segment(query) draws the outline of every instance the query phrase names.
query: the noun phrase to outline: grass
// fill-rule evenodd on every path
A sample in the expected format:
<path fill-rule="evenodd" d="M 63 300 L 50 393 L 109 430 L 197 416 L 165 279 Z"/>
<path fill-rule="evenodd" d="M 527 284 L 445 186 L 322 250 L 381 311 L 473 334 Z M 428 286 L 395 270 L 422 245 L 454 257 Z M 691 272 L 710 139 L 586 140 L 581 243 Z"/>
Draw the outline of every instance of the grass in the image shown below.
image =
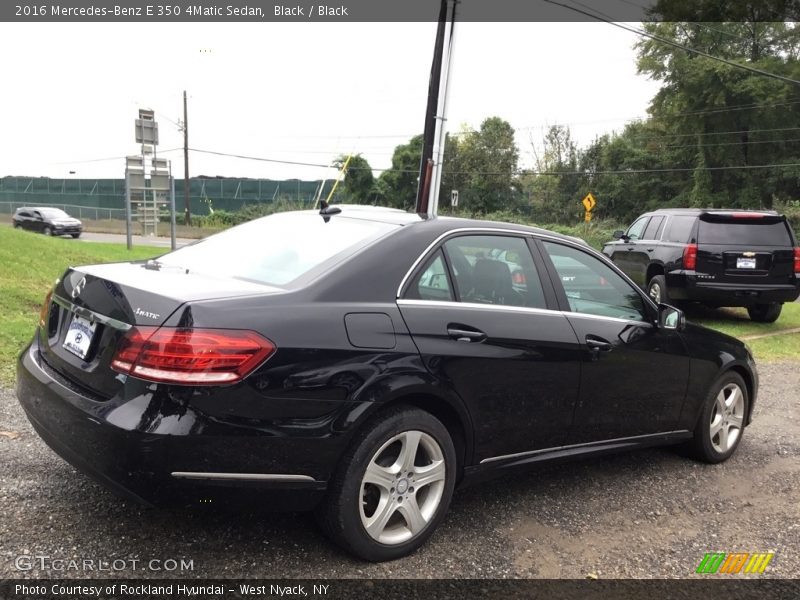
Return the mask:
<path fill-rule="evenodd" d="M 70 266 L 143 259 L 152 257 L 164 251 L 151 247 L 136 247 L 129 252 L 123 244 L 84 243 L 67 238 L 51 238 L 2 226 L 0 230 L 0 320 L 0 385 L 13 384 L 16 356 L 30 339 L 34 331 L 42 301 L 55 280 Z"/>
<path fill-rule="evenodd" d="M 778 320 L 773 323 L 755 323 L 750 320 L 745 309 L 737 308 L 709 309 L 697 306 L 689 306 L 686 313 L 688 320 L 738 338 L 751 335 L 769 334 L 800 327 L 800 303 L 785 303 L 782 312 Z M 761 361 L 778 360 L 800 360 L 800 332 L 791 334 L 777 335 L 748 341 L 756 359 Z"/>

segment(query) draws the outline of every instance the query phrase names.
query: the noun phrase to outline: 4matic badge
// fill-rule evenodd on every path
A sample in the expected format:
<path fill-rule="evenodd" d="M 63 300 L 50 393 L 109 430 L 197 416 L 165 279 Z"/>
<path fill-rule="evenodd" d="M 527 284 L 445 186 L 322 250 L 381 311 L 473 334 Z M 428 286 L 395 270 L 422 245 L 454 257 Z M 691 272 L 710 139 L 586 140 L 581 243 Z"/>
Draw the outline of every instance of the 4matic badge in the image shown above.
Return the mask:
<path fill-rule="evenodd" d="M 137 307 L 133 313 L 137 316 L 144 317 L 152 319 L 160 319 L 160 314 L 142 310 L 142 309 Z"/>

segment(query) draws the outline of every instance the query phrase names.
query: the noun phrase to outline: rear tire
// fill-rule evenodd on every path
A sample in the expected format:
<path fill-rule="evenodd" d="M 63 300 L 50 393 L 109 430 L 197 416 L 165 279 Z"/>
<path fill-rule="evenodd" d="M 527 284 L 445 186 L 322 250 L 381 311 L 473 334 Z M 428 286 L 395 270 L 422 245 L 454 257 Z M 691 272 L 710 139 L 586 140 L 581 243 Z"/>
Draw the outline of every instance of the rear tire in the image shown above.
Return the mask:
<path fill-rule="evenodd" d="M 710 389 L 694 432 L 694 436 L 689 445 L 690 454 L 699 461 L 715 464 L 725 461 L 734 453 L 740 442 L 745 428 L 745 422 L 749 407 L 749 399 L 747 387 L 741 376 L 737 372 L 729 371 L 721 376 Z"/>
<path fill-rule="evenodd" d="M 655 275 L 649 282 L 647 291 L 650 298 L 657 304 L 663 303 L 670 304 L 670 300 L 668 295 L 665 277 L 662 275 Z"/>
<path fill-rule="evenodd" d="M 782 309 L 782 303 L 770 303 L 768 304 L 757 304 L 754 306 L 748 307 L 748 313 L 752 321 L 766 323 L 771 323 L 776 321 L 781 313 Z"/>
<path fill-rule="evenodd" d="M 397 407 L 379 415 L 361 429 L 343 459 L 337 473 L 329 483 L 328 494 L 316 513 L 318 523 L 328 537 L 346 550 L 365 560 L 377 562 L 396 559 L 409 554 L 425 543 L 445 516 L 451 499 L 456 477 L 456 454 L 452 440 L 445 426 L 429 413 L 411 407 Z"/>

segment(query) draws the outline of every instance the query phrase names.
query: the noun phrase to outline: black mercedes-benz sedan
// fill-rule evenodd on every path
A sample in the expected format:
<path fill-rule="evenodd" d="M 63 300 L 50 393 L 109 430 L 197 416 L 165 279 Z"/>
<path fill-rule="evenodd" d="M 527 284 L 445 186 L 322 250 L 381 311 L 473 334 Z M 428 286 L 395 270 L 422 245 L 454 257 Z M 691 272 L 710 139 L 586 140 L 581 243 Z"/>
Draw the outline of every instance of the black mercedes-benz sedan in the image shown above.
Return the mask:
<path fill-rule="evenodd" d="M 68 268 L 46 298 L 35 338 L 19 357 L 17 395 L 37 433 L 63 458 L 124 496 L 153 504 L 171 501 L 203 503 L 232 487 L 247 487 L 266 504 L 315 511 L 324 531 L 347 550 L 369 561 L 403 556 L 421 545 L 444 518 L 455 486 L 540 462 L 650 446 L 682 443 L 699 459 L 716 464 L 732 456 L 751 417 L 759 381 L 750 350 L 736 339 L 685 322 L 681 310 L 656 304 L 602 254 L 579 240 L 531 227 L 452 218 L 426 218 L 396 210 L 342 205 L 317 211 L 282 213 L 249 222 L 150 261 Z"/>

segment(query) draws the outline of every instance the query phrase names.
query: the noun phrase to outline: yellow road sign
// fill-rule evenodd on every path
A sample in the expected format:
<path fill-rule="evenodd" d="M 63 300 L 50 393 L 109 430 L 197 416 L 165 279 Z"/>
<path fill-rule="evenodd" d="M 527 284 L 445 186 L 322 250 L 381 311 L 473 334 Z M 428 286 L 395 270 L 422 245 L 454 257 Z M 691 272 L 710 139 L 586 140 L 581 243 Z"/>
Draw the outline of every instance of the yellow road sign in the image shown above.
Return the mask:
<path fill-rule="evenodd" d="M 586 211 L 585 214 L 585 222 L 590 222 L 592 218 L 592 213 L 588 211 Z"/>
<path fill-rule="evenodd" d="M 584 207 L 587 212 L 591 212 L 596 205 L 596 201 L 594 197 L 590 192 L 583 198 L 582 203 Z"/>

